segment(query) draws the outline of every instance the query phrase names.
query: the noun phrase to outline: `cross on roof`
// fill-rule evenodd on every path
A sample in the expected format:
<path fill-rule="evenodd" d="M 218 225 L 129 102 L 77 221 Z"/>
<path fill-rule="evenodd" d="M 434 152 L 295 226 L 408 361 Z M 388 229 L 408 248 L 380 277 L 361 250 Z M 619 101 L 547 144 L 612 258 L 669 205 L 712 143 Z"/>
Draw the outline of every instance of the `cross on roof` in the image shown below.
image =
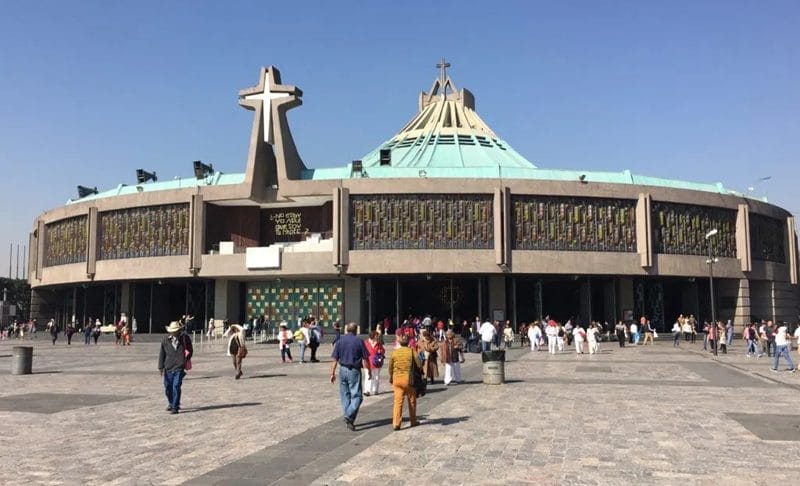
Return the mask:
<path fill-rule="evenodd" d="M 446 69 L 452 65 L 444 60 L 446 58 L 442 58 L 440 63 L 437 63 L 436 67 L 441 69 L 441 74 L 440 83 L 442 91 L 442 94 L 445 94 L 445 85 L 447 78 Z"/>

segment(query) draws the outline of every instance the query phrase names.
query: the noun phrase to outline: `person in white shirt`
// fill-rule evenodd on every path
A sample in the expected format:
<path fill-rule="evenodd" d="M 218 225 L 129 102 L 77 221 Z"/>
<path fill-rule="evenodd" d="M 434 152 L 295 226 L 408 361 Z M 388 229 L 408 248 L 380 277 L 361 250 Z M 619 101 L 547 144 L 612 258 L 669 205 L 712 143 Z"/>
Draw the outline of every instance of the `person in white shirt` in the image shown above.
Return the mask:
<path fill-rule="evenodd" d="M 479 331 L 481 338 L 481 342 L 482 352 L 491 351 L 491 344 L 495 337 L 497 331 L 490 321 L 486 321 L 481 324 Z"/>
<path fill-rule="evenodd" d="M 674 347 L 678 347 L 679 345 L 682 331 L 682 327 L 680 323 L 676 321 L 673 326 L 672 330 L 673 336 L 673 345 Z"/>
<path fill-rule="evenodd" d="M 572 332 L 576 351 L 577 354 L 584 354 L 583 348 L 585 340 L 586 332 L 582 327 L 578 325 L 574 328 Z"/>
<path fill-rule="evenodd" d="M 556 354 L 556 349 L 558 333 L 558 327 L 554 320 L 550 320 L 546 328 L 545 333 L 548 339 L 548 350 L 550 354 Z"/>
<path fill-rule="evenodd" d="M 306 350 L 309 346 L 310 342 L 310 336 L 308 326 L 308 321 L 302 323 L 302 327 L 299 329 L 302 334 L 302 338 L 299 342 L 300 352 L 300 363 L 302 364 L 306 363 L 305 358 L 305 354 Z"/>
<path fill-rule="evenodd" d="M 540 343 L 542 336 L 542 332 L 540 328 L 538 323 L 533 323 L 528 329 L 528 338 L 530 342 L 531 351 L 538 351 L 540 347 Z"/>
<path fill-rule="evenodd" d="M 798 351 L 799 354 L 800 352 L 800 323 L 795 330 L 794 335 L 797 341 Z"/>
<path fill-rule="evenodd" d="M 599 353 L 599 331 L 596 324 L 592 323 L 590 327 L 587 331 L 587 339 L 589 350 L 589 354 L 591 355 Z"/>
<path fill-rule="evenodd" d="M 786 324 L 780 324 L 774 338 L 775 346 L 774 363 L 772 369 L 773 372 L 778 372 L 779 361 L 782 354 L 784 356 L 789 366 L 788 371 L 792 373 L 796 371 L 796 367 L 791 358 L 789 350 L 789 346 L 788 330 Z"/>
<path fill-rule="evenodd" d="M 635 345 L 638 344 L 639 338 L 638 326 L 634 321 L 630 326 L 631 344 Z"/>

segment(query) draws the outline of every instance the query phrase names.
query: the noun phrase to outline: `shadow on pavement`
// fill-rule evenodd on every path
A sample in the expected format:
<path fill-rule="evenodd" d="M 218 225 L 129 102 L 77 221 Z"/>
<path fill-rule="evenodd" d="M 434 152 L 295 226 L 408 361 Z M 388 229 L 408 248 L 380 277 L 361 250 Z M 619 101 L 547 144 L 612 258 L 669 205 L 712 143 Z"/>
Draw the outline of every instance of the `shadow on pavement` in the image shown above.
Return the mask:
<path fill-rule="evenodd" d="M 262 405 L 262 402 L 247 402 L 243 403 L 224 404 L 216 405 L 211 405 L 202 407 L 198 407 L 190 409 L 183 409 L 181 413 L 190 413 L 223 409 L 256 406 Z"/>
<path fill-rule="evenodd" d="M 263 374 L 259 375 L 256 375 L 244 378 L 251 379 L 257 379 L 268 378 L 279 377 L 283 377 L 288 376 L 285 374 Z"/>

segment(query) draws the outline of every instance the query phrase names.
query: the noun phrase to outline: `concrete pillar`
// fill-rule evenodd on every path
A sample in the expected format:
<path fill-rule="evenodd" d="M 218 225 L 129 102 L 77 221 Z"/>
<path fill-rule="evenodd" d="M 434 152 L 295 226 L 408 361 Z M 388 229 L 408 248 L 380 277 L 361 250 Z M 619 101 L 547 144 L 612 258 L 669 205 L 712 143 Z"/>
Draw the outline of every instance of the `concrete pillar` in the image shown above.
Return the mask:
<path fill-rule="evenodd" d="M 749 213 L 748 205 L 744 204 L 739 204 L 738 208 L 735 237 L 736 237 L 736 255 L 740 262 L 740 267 L 743 272 L 747 272 L 752 271 L 752 262 L 750 242 L 750 236 Z"/>
<path fill-rule="evenodd" d="M 131 323 L 132 319 L 133 310 L 132 303 L 130 298 L 131 292 L 131 284 L 128 282 L 124 282 L 119 286 L 121 287 L 120 312 L 125 313 L 128 317 L 128 322 Z M 119 316 L 115 316 L 115 321 L 119 319 Z"/>
<path fill-rule="evenodd" d="M 240 305 L 240 296 L 239 283 L 235 281 L 220 279 L 215 281 L 214 308 L 214 319 L 226 319 L 231 323 L 237 323 L 241 312 Z"/>
<path fill-rule="evenodd" d="M 339 206 L 339 230 L 340 252 L 339 263 L 343 265 L 349 265 L 350 235 L 350 197 L 349 190 L 345 188 L 341 188 L 341 202 Z"/>
<path fill-rule="evenodd" d="M 191 196 L 190 209 L 190 224 L 189 247 L 189 271 L 194 275 L 202 268 L 202 256 L 204 247 L 205 233 L 205 226 L 204 222 L 205 218 L 205 206 L 202 194 L 196 194 Z"/>
<path fill-rule="evenodd" d="M 735 331 L 739 332 L 743 331 L 744 327 L 750 322 L 751 316 L 750 287 L 750 282 L 747 278 L 738 280 L 738 290 L 736 300 L 736 306 L 733 321 Z"/>
<path fill-rule="evenodd" d="M 502 274 L 498 276 L 488 276 L 489 298 L 489 308 L 486 313 L 486 314 L 490 320 L 494 320 L 494 310 L 502 310 L 506 319 L 508 313 L 506 307 L 506 291 L 505 278 Z"/>
<path fill-rule="evenodd" d="M 589 277 L 581 280 L 579 290 L 579 297 L 580 301 L 579 308 L 579 317 L 576 322 L 583 325 L 588 325 L 592 318 L 591 293 L 591 287 L 592 283 Z"/>
<path fill-rule="evenodd" d="M 797 249 L 797 239 L 795 219 L 794 217 L 787 217 L 787 225 L 788 245 L 785 247 L 787 251 L 787 258 L 784 260 L 787 262 L 789 269 L 789 280 L 792 285 L 798 285 L 798 272 Z"/>
<path fill-rule="evenodd" d="M 640 265 L 645 268 L 653 266 L 652 222 L 651 213 L 651 195 L 643 193 L 639 195 L 635 212 L 636 216 L 636 239 L 637 251 L 640 256 Z"/>
<path fill-rule="evenodd" d="M 625 317 L 624 312 L 626 310 L 634 311 L 634 293 L 633 278 L 620 278 L 618 282 L 617 303 L 617 313 L 618 319 L 622 319 Z"/>
<path fill-rule="evenodd" d="M 99 225 L 98 227 L 99 217 L 97 207 L 90 207 L 87 220 L 87 233 L 86 268 L 86 279 L 93 280 L 96 273 L 97 250 L 99 235 Z"/>
<path fill-rule="evenodd" d="M 496 265 L 500 265 L 505 264 L 503 238 L 503 228 L 502 207 L 503 201 L 501 188 L 494 188 L 493 207 L 493 217 L 494 245 Z"/>
<path fill-rule="evenodd" d="M 364 298 L 362 292 L 361 278 L 357 277 L 353 278 L 348 277 L 344 277 L 343 282 L 344 293 L 343 297 L 344 301 L 344 317 L 345 321 L 342 324 L 352 321 L 361 324 L 362 329 L 369 329 L 375 322 L 362 322 L 362 318 L 365 319 L 369 316 L 362 316 L 362 302 Z"/>

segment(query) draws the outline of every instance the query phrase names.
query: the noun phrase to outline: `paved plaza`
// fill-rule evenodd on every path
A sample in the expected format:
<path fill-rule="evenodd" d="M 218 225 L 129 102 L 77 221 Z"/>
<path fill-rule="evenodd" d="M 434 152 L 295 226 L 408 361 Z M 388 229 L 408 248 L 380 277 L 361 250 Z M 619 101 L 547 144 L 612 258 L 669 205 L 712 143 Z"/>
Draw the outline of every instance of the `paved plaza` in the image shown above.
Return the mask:
<path fill-rule="evenodd" d="M 355 433 L 347 430 L 342 421 L 337 387 L 328 382 L 330 344 L 322 345 L 323 364 L 281 364 L 276 345 L 251 344 L 242 380 L 234 381 L 232 367 L 221 343 L 196 347 L 194 367 L 184 382 L 183 411 L 177 416 L 168 414 L 157 367 L 157 338 L 144 338 L 130 347 L 114 347 L 113 338 L 103 337 L 99 346 L 85 346 L 81 341 L 53 346 L 41 335 L 34 344 L 34 375 L 11 376 L 12 341 L 0 342 L 0 419 L 2 426 L 0 484 L 362 484 L 664 484 L 793 484 L 800 475 L 800 412 L 797 404 L 800 374 L 770 373 L 771 360 L 746 358 L 742 344 L 735 345 L 730 354 L 716 358 L 702 351 L 702 343 L 684 343 L 677 349 L 664 339 L 655 345 L 620 348 L 614 343 L 602 343 L 600 355 L 549 354 L 516 348 L 508 353 L 505 385 L 482 385 L 480 355 L 468 353 L 464 373 L 467 383 L 455 386 L 434 385 L 420 402 L 421 427 L 391 431 L 391 392 L 365 398 Z M 384 370 L 381 387 L 390 390 Z"/>

